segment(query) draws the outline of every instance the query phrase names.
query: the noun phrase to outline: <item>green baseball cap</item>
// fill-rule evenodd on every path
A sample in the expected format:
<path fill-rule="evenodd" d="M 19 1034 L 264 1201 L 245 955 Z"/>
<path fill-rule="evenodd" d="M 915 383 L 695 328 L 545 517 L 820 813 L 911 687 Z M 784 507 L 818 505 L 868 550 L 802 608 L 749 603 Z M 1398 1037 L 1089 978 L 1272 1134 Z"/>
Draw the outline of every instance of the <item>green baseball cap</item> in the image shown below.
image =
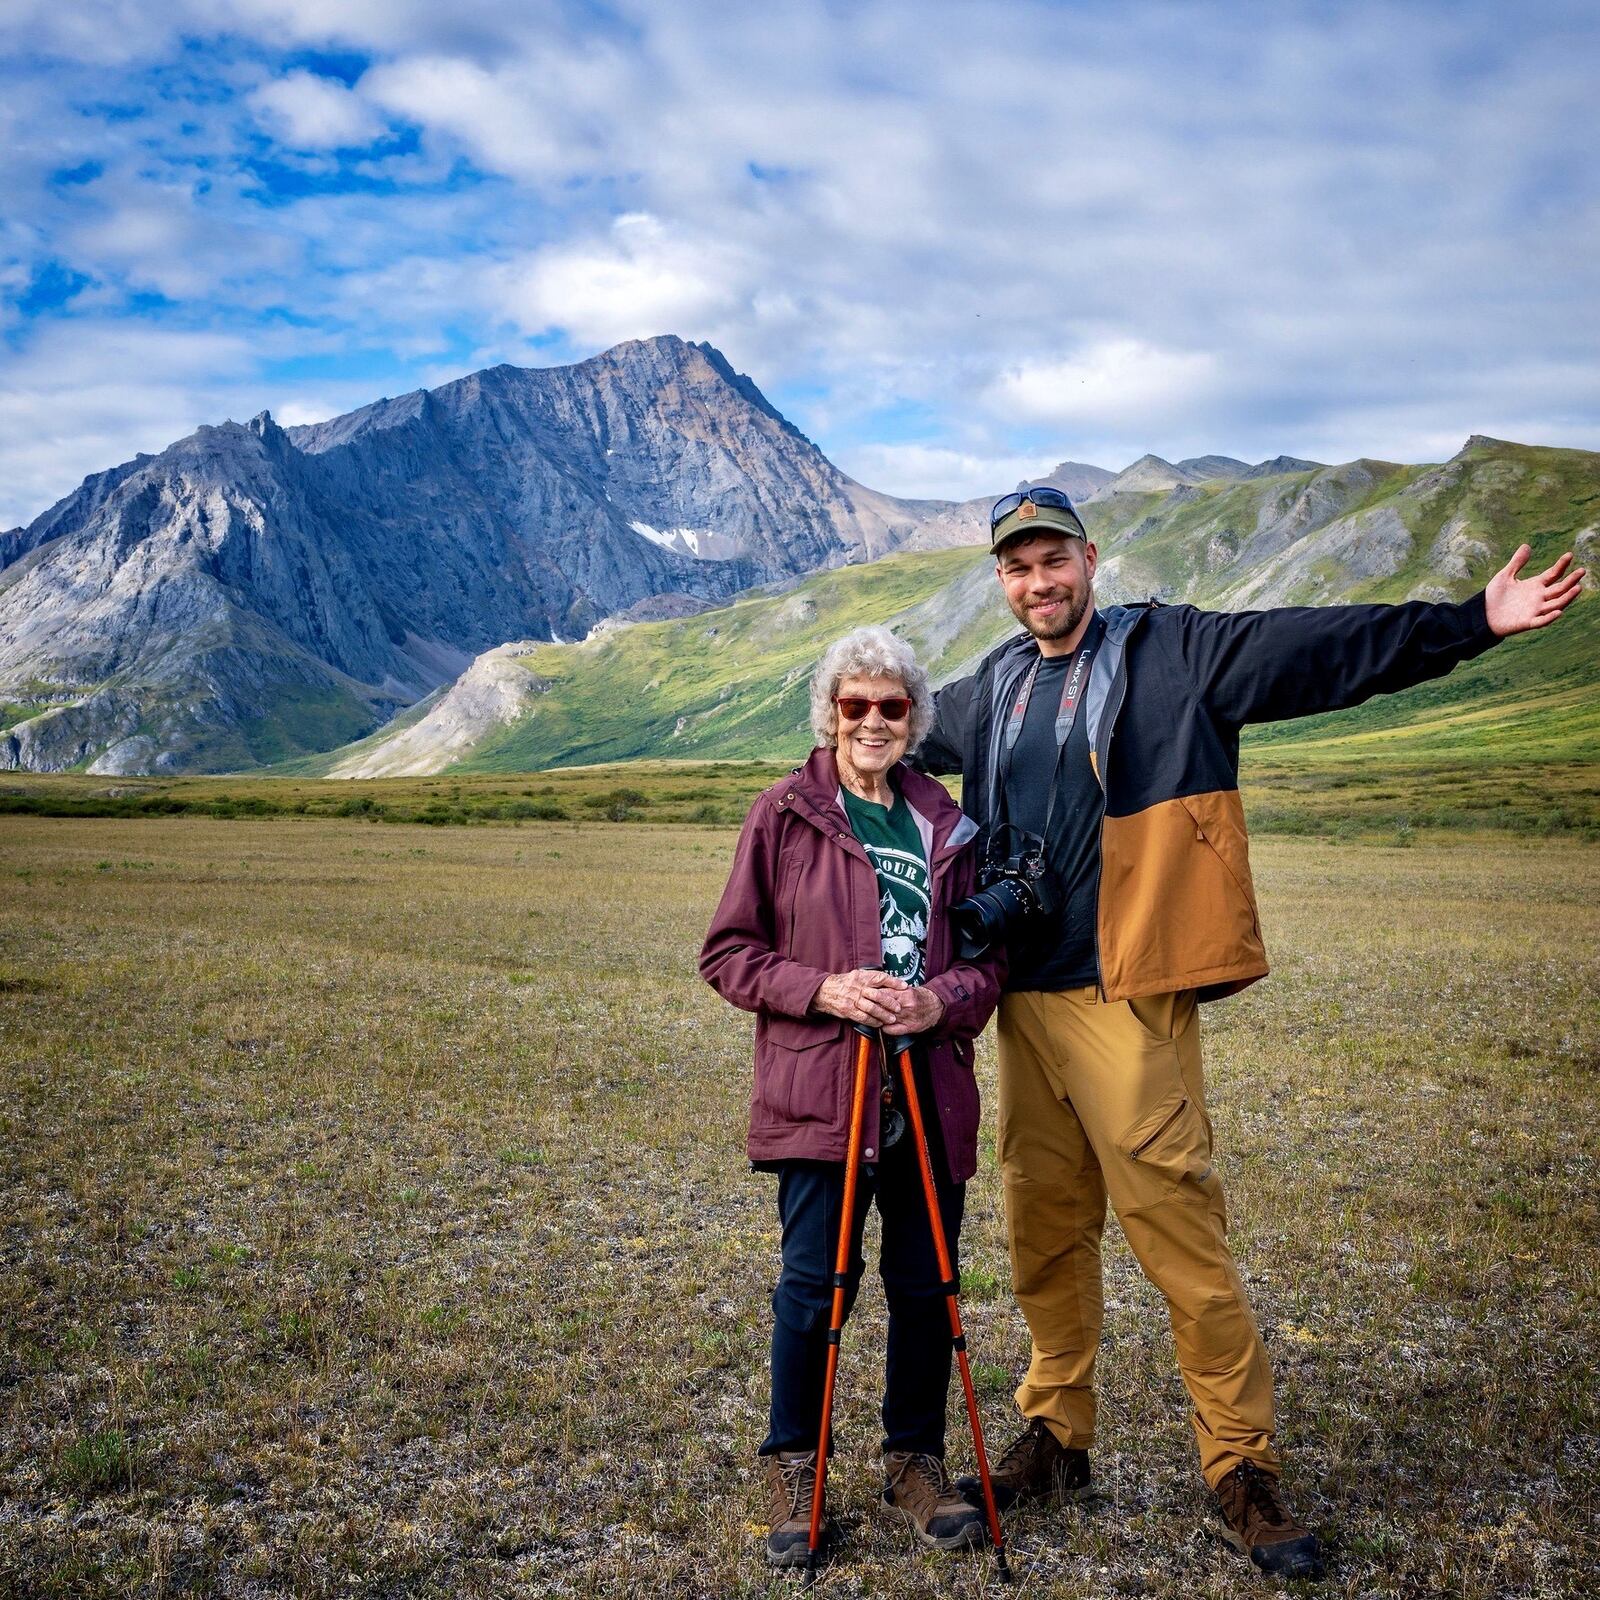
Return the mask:
<path fill-rule="evenodd" d="M 1087 534 L 1075 511 L 1068 506 L 1039 505 L 1028 499 L 1024 499 L 1016 506 L 991 527 L 991 554 L 997 554 L 1005 543 L 1019 537 L 1034 537 L 1053 534 L 1078 538 L 1088 542 Z"/>

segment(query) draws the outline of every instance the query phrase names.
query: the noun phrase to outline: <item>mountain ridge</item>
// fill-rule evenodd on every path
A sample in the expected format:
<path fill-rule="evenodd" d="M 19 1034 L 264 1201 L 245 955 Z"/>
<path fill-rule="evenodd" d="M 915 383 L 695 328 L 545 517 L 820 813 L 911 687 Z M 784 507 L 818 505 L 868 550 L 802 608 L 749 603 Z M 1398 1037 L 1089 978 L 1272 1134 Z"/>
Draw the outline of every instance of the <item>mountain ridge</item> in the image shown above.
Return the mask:
<path fill-rule="evenodd" d="M 458 674 L 475 656 L 511 637 L 582 638 L 598 620 L 660 596 L 717 601 L 756 584 L 883 554 L 925 528 L 948 503 L 899 501 L 848 479 L 713 349 L 666 336 L 626 343 L 568 368 L 494 368 L 286 431 L 265 411 L 247 423 L 206 424 L 164 450 L 94 475 L 24 529 L 7 534 L 0 574 L 0 701 L 10 706 L 0 738 L 0 767 L 118 772 L 240 768 L 359 735 Z M 700 540 L 653 541 L 635 526 L 719 535 L 704 544 L 732 557 L 699 559 Z"/>
<path fill-rule="evenodd" d="M 377 733 L 360 746 L 295 765 L 296 775 L 356 776 L 513 771 L 642 759 L 799 759 L 809 747 L 807 687 L 810 665 L 827 641 L 861 622 L 883 622 L 912 643 L 937 684 L 969 670 L 986 650 L 1016 630 L 984 553 L 959 548 L 930 552 L 902 551 L 873 564 L 817 575 L 780 595 L 748 595 L 690 618 L 605 628 L 581 646 L 520 645 L 497 663 L 498 713 L 475 721 L 470 701 L 434 703 L 430 747 L 450 759 L 413 758 L 425 740 L 394 746 Z M 1471 442 L 1449 462 L 1414 468 L 1366 460 L 1268 479 L 1222 479 L 1152 497 L 1114 496 L 1085 508 L 1088 530 L 1103 551 L 1096 586 L 1102 604 L 1158 597 L 1223 607 L 1344 601 L 1459 600 L 1483 585 L 1526 533 L 1538 564 L 1573 546 L 1591 566 L 1600 552 L 1600 454 Z M 1356 732 L 1379 748 L 1392 729 L 1455 756 L 1474 738 L 1503 753 L 1524 742 L 1550 757 L 1600 759 L 1600 698 L 1593 693 L 1600 653 L 1600 610 L 1587 600 L 1542 642 L 1514 641 L 1438 682 L 1325 717 L 1249 731 L 1253 743 L 1334 742 Z"/>
<path fill-rule="evenodd" d="M 434 718 L 466 675 L 463 703 L 525 710 L 509 662 L 551 646 L 626 632 L 646 619 L 681 619 L 763 589 L 789 592 L 813 574 L 869 566 L 895 551 L 926 555 L 984 545 L 989 496 L 961 502 L 886 496 L 846 476 L 711 345 L 668 336 L 626 342 L 566 368 L 493 367 L 318 422 L 282 428 L 270 414 L 204 426 L 165 449 L 92 475 L 26 527 L 0 534 L 0 768 L 118 773 L 237 770 L 313 758 Z M 1250 465 L 1229 456 L 1143 457 L 1118 472 L 1066 459 L 1050 475 L 1075 495 L 1100 552 L 1102 591 L 1232 606 L 1348 598 L 1405 580 L 1419 594 L 1446 595 L 1482 573 L 1490 546 L 1512 526 L 1495 506 L 1522 496 L 1541 459 L 1562 483 L 1594 473 L 1588 452 L 1546 452 L 1474 435 L 1451 462 L 1417 467 L 1364 459 L 1331 467 L 1285 455 Z M 995 618 L 981 563 L 914 602 L 938 650 L 974 647 Z M 1567 509 L 1530 509 L 1531 526 L 1573 525 Z"/>

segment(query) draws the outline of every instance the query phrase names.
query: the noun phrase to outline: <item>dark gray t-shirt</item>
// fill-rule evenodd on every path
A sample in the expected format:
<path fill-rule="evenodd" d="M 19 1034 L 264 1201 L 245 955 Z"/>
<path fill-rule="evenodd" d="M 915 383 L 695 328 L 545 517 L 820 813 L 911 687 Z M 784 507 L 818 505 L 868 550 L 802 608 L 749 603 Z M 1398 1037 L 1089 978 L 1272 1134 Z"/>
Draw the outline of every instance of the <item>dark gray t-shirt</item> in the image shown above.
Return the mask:
<path fill-rule="evenodd" d="M 1056 990 L 1086 986 L 1098 982 L 1094 924 L 1100 865 L 1100 832 L 1105 796 L 1090 766 L 1087 725 L 1081 693 L 1077 715 L 1058 766 L 1054 722 L 1076 653 L 1042 659 L 1019 736 L 1011 754 L 1004 785 L 1008 821 L 1038 835 L 1043 831 L 1049 802 L 1051 773 L 1055 772 L 1057 795 L 1047 838 L 1047 855 L 1058 903 L 1055 915 L 1047 922 L 1030 919 L 1025 937 L 1010 944 L 1007 990 Z M 1086 640 L 1097 647 L 1105 626 L 1096 616 Z"/>

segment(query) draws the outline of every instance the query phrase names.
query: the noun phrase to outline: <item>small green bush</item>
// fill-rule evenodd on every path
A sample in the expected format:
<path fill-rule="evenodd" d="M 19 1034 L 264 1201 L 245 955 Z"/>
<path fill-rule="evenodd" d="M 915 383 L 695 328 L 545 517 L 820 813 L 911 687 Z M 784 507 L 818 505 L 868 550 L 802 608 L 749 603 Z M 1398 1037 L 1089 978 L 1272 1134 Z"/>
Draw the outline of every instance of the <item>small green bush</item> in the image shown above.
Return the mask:
<path fill-rule="evenodd" d="M 552 801 L 540 799 L 536 800 L 508 800 L 502 808 L 502 815 L 514 819 L 567 820 L 568 814 L 560 804 Z"/>
<path fill-rule="evenodd" d="M 67 1446 L 60 1459 L 58 1477 L 64 1486 L 82 1495 L 92 1495 L 133 1488 L 135 1473 L 134 1452 L 125 1434 L 116 1429 L 102 1429 L 82 1435 Z"/>

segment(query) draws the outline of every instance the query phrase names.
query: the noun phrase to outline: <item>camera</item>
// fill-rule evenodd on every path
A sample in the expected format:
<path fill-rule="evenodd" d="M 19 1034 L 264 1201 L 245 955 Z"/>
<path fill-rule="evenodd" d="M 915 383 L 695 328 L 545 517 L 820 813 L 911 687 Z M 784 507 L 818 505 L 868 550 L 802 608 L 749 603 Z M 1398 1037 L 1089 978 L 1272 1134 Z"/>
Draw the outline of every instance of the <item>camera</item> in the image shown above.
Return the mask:
<path fill-rule="evenodd" d="M 1046 844 L 1042 838 L 1010 824 L 1002 824 L 989 835 L 978 871 L 979 889 L 950 910 L 959 959 L 973 959 L 983 956 L 994 946 L 1014 938 L 1031 918 L 1050 916 L 1056 910 L 1057 898 L 1046 861 Z"/>

